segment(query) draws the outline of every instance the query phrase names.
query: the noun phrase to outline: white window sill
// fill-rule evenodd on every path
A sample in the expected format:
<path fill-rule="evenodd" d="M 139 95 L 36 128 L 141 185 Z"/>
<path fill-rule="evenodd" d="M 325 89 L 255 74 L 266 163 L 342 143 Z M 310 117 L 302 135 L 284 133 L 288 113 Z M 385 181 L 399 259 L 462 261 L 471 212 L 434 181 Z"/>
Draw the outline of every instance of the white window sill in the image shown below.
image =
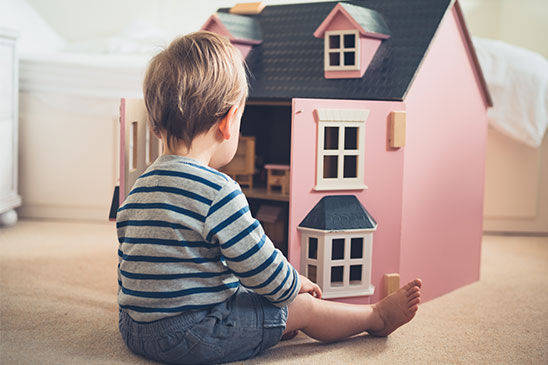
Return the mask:
<path fill-rule="evenodd" d="M 325 191 L 346 190 L 365 190 L 369 188 L 364 184 L 358 184 L 346 185 L 342 183 L 338 182 L 335 182 L 335 183 L 327 185 L 321 184 L 323 185 L 318 185 L 314 186 L 313 190 L 318 191 Z"/>
<path fill-rule="evenodd" d="M 375 291 L 375 287 L 371 284 L 368 288 L 364 289 L 352 289 L 352 287 L 336 288 L 324 289 L 322 294 L 322 298 L 325 299 L 344 298 L 348 297 L 369 296 L 373 295 Z"/>

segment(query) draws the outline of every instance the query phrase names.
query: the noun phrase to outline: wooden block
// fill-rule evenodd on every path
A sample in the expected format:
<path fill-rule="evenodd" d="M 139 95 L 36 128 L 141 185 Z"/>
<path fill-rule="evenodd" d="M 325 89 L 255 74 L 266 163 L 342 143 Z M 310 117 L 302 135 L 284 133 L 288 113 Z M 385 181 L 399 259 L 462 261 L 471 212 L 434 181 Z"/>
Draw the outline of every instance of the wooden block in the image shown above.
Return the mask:
<path fill-rule="evenodd" d="M 238 3 L 228 11 L 232 14 L 240 14 L 244 15 L 249 14 L 260 14 L 264 8 L 266 6 L 261 2 L 252 2 L 248 3 Z"/>
<path fill-rule="evenodd" d="M 395 111 L 390 113 L 390 125 L 389 146 L 392 148 L 399 148 L 405 146 L 405 140 L 406 118 L 406 111 Z"/>
<path fill-rule="evenodd" d="M 384 277 L 384 295 L 385 297 L 398 290 L 400 286 L 400 275 L 397 273 L 391 273 L 389 274 L 385 274 Z"/>

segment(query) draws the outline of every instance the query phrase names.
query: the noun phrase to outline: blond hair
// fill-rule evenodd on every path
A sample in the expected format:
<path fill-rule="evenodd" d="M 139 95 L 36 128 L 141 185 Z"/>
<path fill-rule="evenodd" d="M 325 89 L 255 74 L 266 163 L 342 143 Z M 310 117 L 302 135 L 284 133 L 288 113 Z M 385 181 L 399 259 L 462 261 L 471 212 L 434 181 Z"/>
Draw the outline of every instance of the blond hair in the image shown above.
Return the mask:
<path fill-rule="evenodd" d="M 208 131 L 221 118 L 226 115 L 231 107 L 240 103 L 247 97 L 248 91 L 245 65 L 240 53 L 226 38 L 211 32 L 201 31 L 183 36 L 173 41 L 170 45 L 151 60 L 145 76 L 143 89 L 145 104 L 148 112 L 151 127 L 156 135 L 165 134 L 169 148 L 179 145 L 181 141 L 187 148 L 191 147 L 193 139 L 198 135 Z"/>

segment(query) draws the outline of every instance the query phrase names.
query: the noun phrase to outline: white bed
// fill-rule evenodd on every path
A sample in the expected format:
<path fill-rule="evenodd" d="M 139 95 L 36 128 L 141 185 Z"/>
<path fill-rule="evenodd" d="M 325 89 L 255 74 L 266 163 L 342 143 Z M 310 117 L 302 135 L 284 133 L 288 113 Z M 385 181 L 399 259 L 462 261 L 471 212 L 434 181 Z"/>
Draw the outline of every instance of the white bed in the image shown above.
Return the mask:
<path fill-rule="evenodd" d="M 489 110 L 489 128 L 487 148 L 484 228 L 486 232 L 548 233 L 548 139 L 546 131 L 548 124 L 548 62 L 542 55 L 498 41 L 475 38 L 474 42 L 480 63 L 493 99 L 494 107 Z"/>
<path fill-rule="evenodd" d="M 141 84 L 148 57 L 73 54 L 60 52 L 38 54 L 30 58 L 22 58 L 20 64 L 20 192 L 23 198 L 23 204 L 19 212 L 21 217 L 103 220 L 107 218 L 113 187 L 116 183 L 118 160 L 118 122 L 120 97 L 141 97 Z"/>

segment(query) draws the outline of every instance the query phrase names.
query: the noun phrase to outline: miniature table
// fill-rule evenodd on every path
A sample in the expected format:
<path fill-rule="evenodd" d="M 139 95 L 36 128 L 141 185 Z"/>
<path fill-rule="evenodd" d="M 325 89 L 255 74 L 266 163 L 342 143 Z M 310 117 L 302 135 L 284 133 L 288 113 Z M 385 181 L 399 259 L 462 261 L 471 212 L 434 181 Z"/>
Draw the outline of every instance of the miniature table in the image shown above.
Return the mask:
<path fill-rule="evenodd" d="M 289 165 L 266 164 L 264 167 L 267 171 L 267 193 L 271 193 L 271 189 L 273 186 L 277 186 L 281 188 L 281 194 L 285 195 L 289 194 Z"/>

